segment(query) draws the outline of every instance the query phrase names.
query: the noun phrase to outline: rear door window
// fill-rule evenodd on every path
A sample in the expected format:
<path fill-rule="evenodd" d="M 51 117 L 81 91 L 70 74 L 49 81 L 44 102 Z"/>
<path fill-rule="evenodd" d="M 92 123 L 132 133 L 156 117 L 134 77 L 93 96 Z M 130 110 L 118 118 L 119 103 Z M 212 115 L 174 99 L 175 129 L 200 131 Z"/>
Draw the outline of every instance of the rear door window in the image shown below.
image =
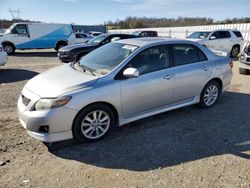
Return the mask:
<path fill-rule="evenodd" d="M 243 37 L 240 31 L 233 31 L 233 32 L 237 37 L 242 38 Z"/>
<path fill-rule="evenodd" d="M 197 47 L 193 45 L 189 44 L 172 44 L 171 46 L 174 62 L 175 66 L 178 66 L 193 63 L 202 61 L 206 61 L 207 59 L 206 55 Z"/>

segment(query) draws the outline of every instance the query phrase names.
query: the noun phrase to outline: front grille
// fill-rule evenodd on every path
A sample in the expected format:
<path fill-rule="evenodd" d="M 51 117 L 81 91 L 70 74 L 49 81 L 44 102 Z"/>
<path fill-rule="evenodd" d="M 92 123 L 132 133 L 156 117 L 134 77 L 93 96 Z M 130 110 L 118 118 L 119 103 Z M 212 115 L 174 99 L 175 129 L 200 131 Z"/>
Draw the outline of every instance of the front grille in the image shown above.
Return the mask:
<path fill-rule="evenodd" d="M 21 95 L 23 104 L 26 106 L 30 103 L 31 100 L 27 98 L 23 95 Z"/>

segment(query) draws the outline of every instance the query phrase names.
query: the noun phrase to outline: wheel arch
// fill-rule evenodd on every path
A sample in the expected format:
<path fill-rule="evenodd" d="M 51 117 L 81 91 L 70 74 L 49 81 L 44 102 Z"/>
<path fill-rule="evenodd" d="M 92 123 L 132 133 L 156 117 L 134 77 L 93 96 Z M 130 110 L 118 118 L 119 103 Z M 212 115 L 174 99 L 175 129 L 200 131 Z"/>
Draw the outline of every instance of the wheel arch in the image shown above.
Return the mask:
<path fill-rule="evenodd" d="M 16 50 L 16 47 L 14 43 L 10 41 L 5 41 L 1 42 L 2 46 L 5 44 L 9 44 L 12 45 Z"/>
<path fill-rule="evenodd" d="M 63 40 L 59 40 L 56 42 L 55 47 L 59 46 L 58 45 L 58 44 L 63 43 L 67 45 L 68 45 L 68 40 L 64 39 Z"/>
<path fill-rule="evenodd" d="M 222 79 L 218 77 L 216 77 L 211 79 L 204 85 L 203 89 L 209 82 L 214 81 L 218 83 L 220 87 L 220 93 L 222 91 L 223 85 Z"/>
<path fill-rule="evenodd" d="M 99 102 L 94 102 L 89 104 L 85 106 L 80 110 L 79 111 L 75 116 L 72 124 L 72 129 L 75 123 L 76 119 L 76 118 L 82 111 L 88 107 L 93 105 L 100 104 L 108 106 L 113 112 L 115 117 L 115 126 L 116 128 L 119 124 L 119 117 L 117 109 L 116 110 L 115 106 L 108 102 L 102 101 L 97 101 Z"/>

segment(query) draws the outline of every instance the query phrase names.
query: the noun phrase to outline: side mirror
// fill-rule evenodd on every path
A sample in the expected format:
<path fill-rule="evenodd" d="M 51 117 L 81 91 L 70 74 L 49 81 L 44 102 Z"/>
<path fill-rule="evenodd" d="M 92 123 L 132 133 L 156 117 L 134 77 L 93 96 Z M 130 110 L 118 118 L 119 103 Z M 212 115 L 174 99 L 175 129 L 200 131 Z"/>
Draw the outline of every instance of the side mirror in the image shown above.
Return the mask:
<path fill-rule="evenodd" d="M 217 38 L 215 36 L 211 36 L 210 39 L 211 40 L 215 40 Z"/>
<path fill-rule="evenodd" d="M 139 76 L 139 72 L 138 69 L 130 67 L 130 68 L 125 69 L 123 73 L 123 75 L 127 78 L 135 78 Z"/>

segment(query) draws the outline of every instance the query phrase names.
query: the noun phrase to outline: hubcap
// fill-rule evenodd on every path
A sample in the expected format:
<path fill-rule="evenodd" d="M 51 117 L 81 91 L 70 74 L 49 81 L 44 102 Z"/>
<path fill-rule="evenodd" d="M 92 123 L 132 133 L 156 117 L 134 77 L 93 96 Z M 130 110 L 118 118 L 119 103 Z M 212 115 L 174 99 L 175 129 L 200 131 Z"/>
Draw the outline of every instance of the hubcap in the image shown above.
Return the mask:
<path fill-rule="evenodd" d="M 4 51 L 9 54 L 10 53 L 13 51 L 12 47 L 8 45 L 4 46 Z"/>
<path fill-rule="evenodd" d="M 204 102 L 207 106 L 211 106 L 215 102 L 217 98 L 219 93 L 218 89 L 216 85 L 210 85 L 206 90 L 204 96 Z"/>
<path fill-rule="evenodd" d="M 87 115 L 85 117 L 82 122 L 81 126 L 81 130 L 84 136 L 90 139 L 97 139 L 104 135 L 108 130 L 110 125 L 110 119 L 109 115 L 105 112 L 101 110 L 97 110 L 92 112 L 91 112 Z"/>

